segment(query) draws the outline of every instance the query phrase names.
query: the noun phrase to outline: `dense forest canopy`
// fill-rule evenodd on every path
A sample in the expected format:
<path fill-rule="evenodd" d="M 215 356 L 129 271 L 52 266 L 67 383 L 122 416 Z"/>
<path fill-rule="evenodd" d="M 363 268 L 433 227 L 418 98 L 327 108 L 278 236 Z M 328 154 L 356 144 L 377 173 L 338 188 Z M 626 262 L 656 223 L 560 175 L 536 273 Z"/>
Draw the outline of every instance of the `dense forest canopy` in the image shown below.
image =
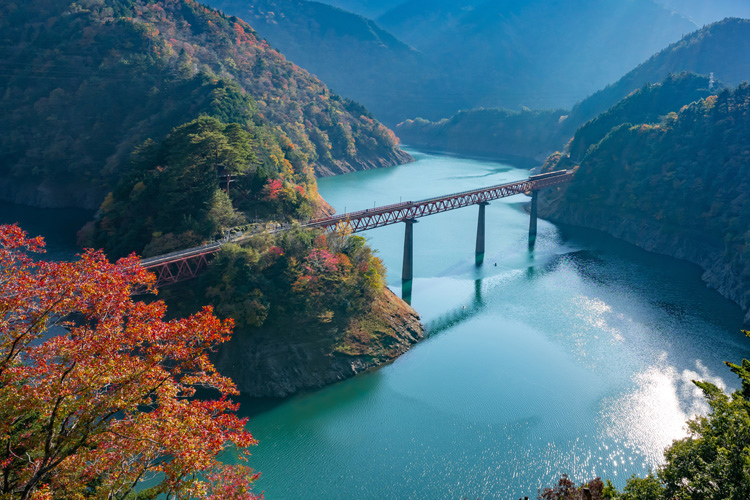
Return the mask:
<path fill-rule="evenodd" d="M 720 90 L 721 84 L 717 82 L 712 83 L 709 77 L 697 75 L 690 73 L 682 73 L 674 75 L 669 75 L 662 83 L 647 84 L 632 93 L 608 110 L 579 128 L 568 146 L 568 151 L 572 158 L 580 159 L 591 145 L 597 144 L 613 128 L 624 123 L 659 123 L 665 115 L 693 102 L 710 96 Z"/>
<path fill-rule="evenodd" d="M 540 161 L 552 151 L 563 148 L 575 133 L 575 138 L 569 147 L 576 157 L 582 153 L 581 148 L 586 147 L 591 134 L 606 134 L 614 123 L 635 122 L 658 122 L 661 116 L 710 94 L 708 77 L 684 73 L 668 76 L 661 84 L 645 85 L 601 115 L 578 129 L 580 117 L 565 110 L 532 110 L 512 111 L 500 109 L 477 109 L 458 113 L 449 119 L 433 122 L 421 119 L 405 121 L 397 126 L 397 132 L 404 141 L 412 146 L 446 150 L 512 160 L 523 164 L 524 160 L 533 159 Z"/>
<path fill-rule="evenodd" d="M 132 157 L 129 169 L 103 203 L 95 223 L 84 230 L 81 235 L 89 245 L 105 248 L 110 256 L 123 256 L 133 251 L 149 256 L 189 247 L 221 236 L 224 230 L 253 221 L 288 221 L 311 218 L 320 202 L 311 168 L 286 137 L 268 128 L 234 123 L 226 124 L 213 117 L 203 116 L 176 128 L 160 144 L 149 140 L 137 148 Z"/>
<path fill-rule="evenodd" d="M 205 113 L 227 122 L 248 123 L 273 128 L 291 142 L 319 175 L 398 163 L 409 158 L 397 148 L 395 136 L 358 104 L 331 93 L 320 81 L 290 62 L 257 37 L 250 25 L 189 0 L 84 0 L 76 3 L 58 0 L 33 0 L 25 2 L 4 2 L 0 7 L 0 89 L 0 128 L 9 131 L 0 137 L 0 176 L 17 181 L 58 184 L 74 179 L 78 189 L 88 188 L 103 193 L 115 183 L 132 150 L 147 138 L 161 140 L 171 129 Z"/>
<path fill-rule="evenodd" d="M 750 304 L 750 215 L 750 86 L 743 84 L 733 90 L 727 89 L 665 115 L 659 123 L 628 122 L 627 104 L 613 109 L 611 116 L 603 115 L 600 121 L 613 126 L 607 132 L 594 121 L 576 137 L 583 143 L 575 146 L 575 151 L 585 151 L 579 163 L 569 156 L 556 154 L 548 159 L 544 169 L 577 168 L 576 181 L 563 190 L 564 195 L 552 201 L 551 212 L 555 218 L 587 225 L 617 228 L 627 221 L 655 230 L 664 238 L 684 242 L 693 249 L 687 254 L 706 252 L 712 278 L 709 282 L 746 309 Z M 616 120 L 615 113 L 622 113 L 622 119 Z"/>

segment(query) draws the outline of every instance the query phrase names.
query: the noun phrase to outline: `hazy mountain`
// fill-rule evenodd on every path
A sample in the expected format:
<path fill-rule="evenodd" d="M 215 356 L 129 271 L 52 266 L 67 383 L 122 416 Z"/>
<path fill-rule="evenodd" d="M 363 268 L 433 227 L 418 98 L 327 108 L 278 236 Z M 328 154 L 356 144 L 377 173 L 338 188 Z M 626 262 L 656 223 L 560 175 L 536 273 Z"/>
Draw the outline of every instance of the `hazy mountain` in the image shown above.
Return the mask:
<path fill-rule="evenodd" d="M 672 9 L 693 20 L 699 25 L 703 25 L 718 21 L 728 17 L 750 18 L 750 2 L 747 0 L 658 0 L 661 4 Z"/>
<path fill-rule="evenodd" d="M 571 113 L 571 119 L 580 123 L 592 118 L 607 109 L 634 90 L 649 82 L 659 82 L 669 74 L 687 71 L 699 74 L 708 75 L 713 72 L 716 79 L 729 86 L 735 86 L 750 79 L 750 20 L 738 19 L 725 19 L 689 34 L 679 41 L 660 51 L 628 73 L 615 83 L 597 92 L 574 107 Z"/>
<path fill-rule="evenodd" d="M 320 77 L 338 93 L 359 100 L 390 125 L 414 116 L 435 120 L 454 114 L 458 110 L 476 107 L 539 108 L 567 107 L 608 84 L 663 47 L 696 28 L 694 23 L 651 0 L 572 0 L 564 1 L 411 0 L 376 3 L 339 0 L 333 3 L 358 13 L 346 12 L 329 5 L 301 0 L 209 0 L 210 4 L 246 20 L 292 60 Z M 376 13 L 392 6 L 374 22 L 359 15 Z"/>
<path fill-rule="evenodd" d="M 454 87 L 464 93 L 455 99 L 456 107 L 478 106 L 543 108 L 569 106 L 618 78 L 657 51 L 695 29 L 696 25 L 682 16 L 650 0 L 507 0 L 503 1 L 471 0 L 409 0 L 377 19 L 387 30 L 442 64 Z"/>
<path fill-rule="evenodd" d="M 438 94 L 445 89 L 445 83 L 424 55 L 418 52 L 379 27 L 374 21 L 326 4 L 301 0 L 208 0 L 209 4 L 228 14 L 235 15 L 247 21 L 266 39 L 290 60 L 314 73 L 336 92 L 361 102 L 380 119 L 396 123 L 400 118 L 422 112 L 422 93 Z"/>
<path fill-rule="evenodd" d="M 398 124 L 396 133 L 408 144 L 421 147 L 503 158 L 523 157 L 540 159 L 555 150 L 561 150 L 580 126 L 603 113 L 633 92 L 652 82 L 680 79 L 671 76 L 686 71 L 707 76 L 713 71 L 715 79 L 714 92 L 722 85 L 735 86 L 750 79 L 750 20 L 725 19 L 688 35 L 650 58 L 619 80 L 575 105 L 571 111 L 557 110 L 546 111 L 526 110 L 518 112 L 501 109 L 480 109 L 461 112 L 448 119 L 433 121 L 414 119 Z M 710 89 L 708 84 L 692 82 L 689 87 Z M 698 98 L 686 86 L 684 96 L 693 100 Z M 666 105 L 676 101 L 670 97 L 664 96 Z M 576 149 L 575 154 L 579 155 L 586 150 Z M 671 93 L 672 98 L 680 94 Z"/>
<path fill-rule="evenodd" d="M 344 9 L 361 15 L 370 18 L 374 19 L 384 14 L 395 7 L 401 4 L 405 0 L 324 0 L 324 3 Z"/>

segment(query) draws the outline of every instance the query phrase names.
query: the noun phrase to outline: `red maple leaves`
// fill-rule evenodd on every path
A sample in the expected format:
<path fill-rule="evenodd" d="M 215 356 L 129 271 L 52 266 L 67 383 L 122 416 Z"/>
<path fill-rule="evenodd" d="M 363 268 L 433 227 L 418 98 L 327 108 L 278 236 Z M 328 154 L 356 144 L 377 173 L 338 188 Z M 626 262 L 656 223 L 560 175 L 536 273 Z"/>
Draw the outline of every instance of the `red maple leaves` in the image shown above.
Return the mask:
<path fill-rule="evenodd" d="M 157 492 L 194 498 L 256 499 L 250 488 L 257 475 L 244 465 L 249 454 L 246 448 L 256 442 L 235 413 L 237 406 L 227 396 L 239 394 L 231 380 L 218 374 L 207 356 L 211 349 L 231 336 L 232 320 L 220 321 L 208 307 L 185 319 L 165 321 L 166 307 L 162 301 L 134 302 L 131 296 L 133 290 L 154 285 L 154 277 L 140 267 L 138 258 L 131 256 L 111 265 L 101 251 L 87 250 L 74 262 L 34 261 L 26 252 L 43 251 L 43 240 L 29 238 L 16 226 L 0 226 L 0 497 L 19 499 L 66 498 L 86 495 L 96 498 L 123 497 L 145 478 L 155 479 Z M 228 466 L 216 458 L 230 447 L 238 457 L 238 465 Z M 197 386 L 218 392 L 219 399 L 194 398 Z"/>

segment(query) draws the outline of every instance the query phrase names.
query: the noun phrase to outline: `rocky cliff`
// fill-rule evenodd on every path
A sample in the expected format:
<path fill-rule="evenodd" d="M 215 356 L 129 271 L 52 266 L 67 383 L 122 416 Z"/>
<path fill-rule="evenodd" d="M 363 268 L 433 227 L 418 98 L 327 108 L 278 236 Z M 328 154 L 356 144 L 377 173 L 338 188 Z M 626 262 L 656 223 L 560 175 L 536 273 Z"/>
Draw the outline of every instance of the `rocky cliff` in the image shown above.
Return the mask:
<path fill-rule="evenodd" d="M 412 156 L 397 147 L 390 150 L 382 150 L 376 153 L 365 153 L 349 159 L 347 161 L 333 160 L 330 165 L 324 164 L 315 164 L 315 172 L 317 177 L 324 177 L 364 170 L 394 166 L 412 162 L 415 160 Z"/>
<path fill-rule="evenodd" d="M 569 147 L 570 154 L 557 153 L 549 157 L 542 170 L 576 169 L 574 182 L 556 190 L 544 193 L 540 199 L 540 215 L 556 221 L 600 230 L 651 251 L 690 261 L 704 268 L 703 280 L 746 310 L 750 307 L 750 115 L 750 86 L 743 84 L 732 90 L 728 89 L 681 106 L 685 98 L 698 98 L 702 92 L 699 78 L 684 75 L 656 87 L 646 87 L 579 129 Z M 744 320 L 750 324 L 750 312 Z"/>
<path fill-rule="evenodd" d="M 667 230 L 654 218 L 626 217 L 617 212 L 592 210 L 584 206 L 567 204 L 564 200 L 565 188 L 560 188 L 540 196 L 539 202 L 539 216 L 551 221 L 598 230 L 652 252 L 685 260 L 698 265 L 703 269 L 702 279 L 725 297 L 739 304 L 746 312 L 744 322 L 750 326 L 750 303 L 747 299 L 747 283 L 743 278 L 744 268 L 726 260 L 725 250 L 723 245 L 698 233 L 683 233 Z"/>
<path fill-rule="evenodd" d="M 259 397 L 284 397 L 302 390 L 318 388 L 350 377 L 393 360 L 407 350 L 424 336 L 424 330 L 415 311 L 390 291 L 386 290 L 373 305 L 372 314 L 365 319 L 353 321 L 345 331 L 329 331 L 325 329 L 303 336 L 296 332 L 282 333 L 277 330 L 264 329 L 254 330 L 249 336 L 237 331 L 231 341 L 221 347 L 214 357 L 214 362 L 221 373 L 232 378 L 244 396 Z"/>

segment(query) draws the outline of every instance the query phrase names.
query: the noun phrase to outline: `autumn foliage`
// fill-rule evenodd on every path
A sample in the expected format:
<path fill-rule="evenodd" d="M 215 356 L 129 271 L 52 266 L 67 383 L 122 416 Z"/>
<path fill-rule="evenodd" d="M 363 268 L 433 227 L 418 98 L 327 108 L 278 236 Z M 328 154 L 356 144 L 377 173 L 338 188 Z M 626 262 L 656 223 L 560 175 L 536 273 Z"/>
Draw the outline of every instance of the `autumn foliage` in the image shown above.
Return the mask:
<path fill-rule="evenodd" d="M 154 277 L 141 268 L 136 257 L 125 258 L 112 265 L 100 251 L 86 250 L 77 261 L 56 263 L 30 259 L 29 252 L 43 252 L 44 243 L 40 238 L 31 239 L 17 226 L 0 226 L 0 499 L 127 498 L 141 480 L 150 480 L 146 497 L 166 494 L 169 498 L 240 499 L 260 498 L 250 490 L 256 477 L 244 464 L 254 439 L 245 429 L 245 420 L 234 415 L 237 408 L 227 397 L 238 394 L 232 381 L 216 372 L 208 357 L 209 350 L 229 338 L 233 322 L 217 320 L 209 307 L 185 319 L 165 321 L 166 307 L 162 301 L 138 302 L 130 297 L 134 289 L 152 286 Z M 217 457 L 228 448 L 239 457 L 238 466 L 223 465 Z M 193 397 L 197 387 L 208 388 L 220 397 L 213 400 Z"/>

